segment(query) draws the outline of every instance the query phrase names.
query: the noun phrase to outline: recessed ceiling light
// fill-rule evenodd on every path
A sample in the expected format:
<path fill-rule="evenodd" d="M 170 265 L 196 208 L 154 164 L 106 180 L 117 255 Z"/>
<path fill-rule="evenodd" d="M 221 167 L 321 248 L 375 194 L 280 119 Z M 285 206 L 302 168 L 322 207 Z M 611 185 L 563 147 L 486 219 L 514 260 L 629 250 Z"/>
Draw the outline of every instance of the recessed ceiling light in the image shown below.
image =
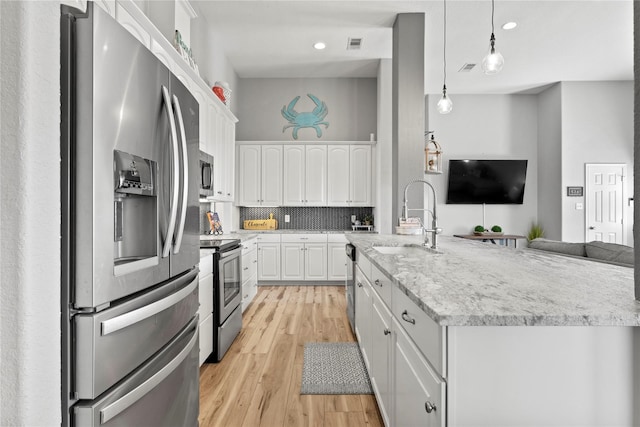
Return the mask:
<path fill-rule="evenodd" d="M 502 28 L 505 30 L 510 30 L 516 28 L 517 24 L 518 23 L 511 21 L 513 22 L 508 22 L 504 24 L 503 24 Z"/>
<path fill-rule="evenodd" d="M 315 49 L 320 50 L 324 49 L 326 48 L 326 44 L 323 42 L 316 42 L 313 46 Z"/>

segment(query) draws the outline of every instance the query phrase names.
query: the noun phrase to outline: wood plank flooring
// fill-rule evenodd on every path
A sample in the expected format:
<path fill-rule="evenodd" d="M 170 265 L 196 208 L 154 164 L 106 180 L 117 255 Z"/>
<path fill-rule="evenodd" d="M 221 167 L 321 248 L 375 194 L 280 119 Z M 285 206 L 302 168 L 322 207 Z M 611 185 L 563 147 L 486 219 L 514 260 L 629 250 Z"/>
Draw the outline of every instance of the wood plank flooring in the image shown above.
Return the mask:
<path fill-rule="evenodd" d="M 261 286 L 256 297 L 243 316 L 243 329 L 221 362 L 217 364 L 204 364 L 200 369 L 200 411 L 199 422 L 201 427 L 300 427 L 304 426 L 327 427 L 384 426 L 373 395 L 300 395 L 304 344 L 311 341 L 334 342 L 355 341 L 346 316 L 345 290 L 343 286 Z"/>

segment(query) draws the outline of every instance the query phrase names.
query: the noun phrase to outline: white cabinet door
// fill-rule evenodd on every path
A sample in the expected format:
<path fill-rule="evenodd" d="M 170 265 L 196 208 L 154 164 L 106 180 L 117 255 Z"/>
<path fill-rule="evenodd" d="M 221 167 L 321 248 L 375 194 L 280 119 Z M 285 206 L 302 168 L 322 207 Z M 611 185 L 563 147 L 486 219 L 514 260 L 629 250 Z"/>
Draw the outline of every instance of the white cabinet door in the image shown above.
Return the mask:
<path fill-rule="evenodd" d="M 371 163 L 372 155 L 372 151 L 371 146 L 367 145 L 350 145 L 349 168 L 350 172 L 349 187 L 349 206 L 371 206 L 372 194 L 372 167 Z"/>
<path fill-rule="evenodd" d="M 335 281 L 338 280 L 346 280 L 346 264 L 345 243 L 328 242 L 328 265 L 327 280 Z"/>
<path fill-rule="evenodd" d="M 372 289 L 368 281 L 362 273 L 359 268 L 356 268 L 355 285 L 355 303 L 356 307 L 355 314 L 355 327 L 356 335 L 368 372 L 371 372 L 371 365 L 370 367 L 372 347 L 371 332 L 372 305 L 371 300 Z"/>
<path fill-rule="evenodd" d="M 431 369 L 425 359 L 398 322 L 394 318 L 393 322 L 394 340 L 394 397 L 395 401 L 394 414 L 395 419 L 393 425 L 399 427 L 425 426 L 430 427 L 445 427 L 445 384 Z"/>
<path fill-rule="evenodd" d="M 277 206 L 282 205 L 282 178 L 283 168 L 282 145 L 266 145 L 262 146 L 261 165 L 261 188 L 262 194 L 260 199 L 262 205 Z"/>
<path fill-rule="evenodd" d="M 327 243 L 305 243 L 304 254 L 305 252 L 304 261 L 305 280 L 327 280 Z"/>
<path fill-rule="evenodd" d="M 280 267 L 280 242 L 276 243 L 258 243 L 258 281 L 267 280 L 281 280 Z"/>
<path fill-rule="evenodd" d="M 304 205 L 305 193 L 305 146 L 301 145 L 292 145 L 283 147 L 283 206 L 300 206 Z"/>
<path fill-rule="evenodd" d="M 301 243 L 283 243 L 281 245 L 281 256 L 282 260 L 281 277 L 282 280 L 299 280 L 301 281 L 305 279 L 305 245 Z"/>
<path fill-rule="evenodd" d="M 327 206 L 348 206 L 349 196 L 349 145 L 327 145 L 328 170 L 327 183 Z"/>
<path fill-rule="evenodd" d="M 209 138 L 210 138 L 208 126 L 209 120 L 209 108 L 206 96 L 200 88 L 196 88 L 193 94 L 199 105 L 199 149 L 213 156 L 209 142 Z"/>
<path fill-rule="evenodd" d="M 372 345 L 370 357 L 370 373 L 372 385 L 377 398 L 380 411 L 386 425 L 390 426 L 391 407 L 390 358 L 392 346 L 391 314 L 376 292 L 372 292 L 372 299 L 371 339 Z"/>
<path fill-rule="evenodd" d="M 306 206 L 327 206 L 327 145 L 319 145 L 317 146 L 306 146 L 305 154 L 304 189 L 305 189 L 304 198 Z"/>
<path fill-rule="evenodd" d="M 238 189 L 237 198 L 237 204 L 243 206 L 259 206 L 261 198 L 261 157 L 262 153 L 260 145 L 240 145 L 238 148 L 238 157 L 239 173 L 237 179 L 237 185 Z"/>

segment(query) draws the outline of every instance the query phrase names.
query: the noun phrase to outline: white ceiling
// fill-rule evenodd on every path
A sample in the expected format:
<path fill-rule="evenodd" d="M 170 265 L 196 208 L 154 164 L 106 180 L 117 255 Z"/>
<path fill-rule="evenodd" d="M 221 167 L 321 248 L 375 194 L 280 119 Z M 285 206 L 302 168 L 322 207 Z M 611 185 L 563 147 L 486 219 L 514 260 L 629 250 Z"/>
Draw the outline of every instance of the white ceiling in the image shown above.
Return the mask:
<path fill-rule="evenodd" d="M 499 0 L 495 2 L 495 27 L 496 47 L 505 57 L 505 67 L 498 75 L 483 75 L 480 64 L 488 49 L 491 30 L 491 2 L 487 0 L 447 0 L 447 87 L 450 94 L 463 94 L 536 92 L 545 86 L 558 81 L 633 80 L 633 0 L 581 0 L 577 1 L 547 0 L 528 1 L 516 0 Z M 240 78 L 357 77 L 375 77 L 380 58 L 392 58 L 392 27 L 397 13 L 425 12 L 425 93 L 437 93 L 441 91 L 443 80 L 443 1 L 311 1 L 307 0 L 285 1 L 190 1 L 211 25 L 214 35 L 226 49 L 225 53 Z M 363 37 L 362 50 L 346 50 L 348 37 Z M 328 45 L 324 51 L 313 50 L 312 44 L 320 39 Z M 507 21 L 517 21 L 517 29 L 506 31 L 500 27 Z M 471 72 L 463 73 L 457 71 L 466 63 L 478 64 Z"/>

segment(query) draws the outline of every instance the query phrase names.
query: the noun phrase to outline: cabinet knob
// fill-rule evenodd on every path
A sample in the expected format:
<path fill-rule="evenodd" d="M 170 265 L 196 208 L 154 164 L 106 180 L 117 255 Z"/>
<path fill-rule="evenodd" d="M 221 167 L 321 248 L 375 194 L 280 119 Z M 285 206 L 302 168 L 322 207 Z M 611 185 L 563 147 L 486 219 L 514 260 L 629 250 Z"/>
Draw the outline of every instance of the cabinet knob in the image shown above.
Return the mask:
<path fill-rule="evenodd" d="M 358 282 L 357 285 L 359 287 L 363 287 L 362 283 Z"/>
<path fill-rule="evenodd" d="M 415 325 L 416 321 L 408 315 L 408 311 L 406 310 L 405 309 L 402 313 L 402 319 L 407 322 Z"/>
<path fill-rule="evenodd" d="M 436 411 L 437 408 L 436 405 L 432 404 L 432 403 L 428 401 L 426 402 L 425 403 L 425 409 L 427 413 L 430 413 Z"/>
<path fill-rule="evenodd" d="M 385 329 L 384 330 L 384 335 L 388 335 L 392 332 L 387 328 Z"/>
<path fill-rule="evenodd" d="M 373 282 L 378 286 L 381 287 L 383 286 L 379 279 L 377 279 Z"/>

